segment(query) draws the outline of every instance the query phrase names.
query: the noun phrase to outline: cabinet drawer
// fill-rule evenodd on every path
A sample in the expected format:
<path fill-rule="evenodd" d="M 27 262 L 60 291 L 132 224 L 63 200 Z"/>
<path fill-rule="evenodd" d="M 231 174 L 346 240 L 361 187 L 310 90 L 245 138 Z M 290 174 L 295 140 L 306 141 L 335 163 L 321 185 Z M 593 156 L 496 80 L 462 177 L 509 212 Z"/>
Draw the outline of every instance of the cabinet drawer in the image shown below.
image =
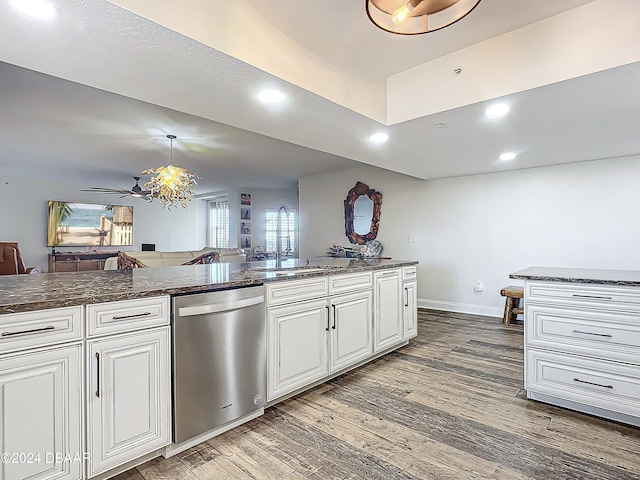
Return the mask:
<path fill-rule="evenodd" d="M 334 294 L 348 292 L 352 292 L 357 290 L 368 289 L 372 288 L 373 284 L 372 275 L 370 272 L 361 272 L 363 273 L 358 273 L 338 275 L 329 277 L 329 293 Z"/>
<path fill-rule="evenodd" d="M 529 302 L 559 304 L 577 306 L 591 309 L 596 308 L 625 311 L 640 311 L 640 289 L 636 288 L 598 286 L 567 284 L 533 283 L 526 282 L 525 305 Z"/>
<path fill-rule="evenodd" d="M 403 267 L 402 270 L 402 275 L 403 281 L 411 281 L 417 279 L 417 267 L 415 266 L 410 266 L 408 267 Z"/>
<path fill-rule="evenodd" d="M 640 353 L 640 320 L 637 315 L 618 313 L 611 313 L 564 308 L 557 308 L 539 305 L 527 305 L 526 312 L 525 328 L 526 342 L 527 346 L 537 346 L 614 360 L 637 363 Z"/>
<path fill-rule="evenodd" d="M 267 306 L 284 304 L 304 300 L 323 297 L 328 295 L 328 281 L 327 277 L 310 280 L 299 280 L 280 282 L 267 285 Z"/>
<path fill-rule="evenodd" d="M 637 366 L 587 358 L 568 354 L 555 353 L 529 348 L 526 353 L 526 370 L 525 387 L 528 392 L 540 393 L 575 402 L 629 415 L 640 416 L 640 372 Z"/>
<path fill-rule="evenodd" d="M 169 324 L 169 296 L 146 298 L 89 305 L 87 307 L 87 335 L 90 337 Z"/>
<path fill-rule="evenodd" d="M 82 339 L 82 322 L 83 310 L 81 306 L 62 308 L 20 313 L 0 315 L 0 353 L 70 341 Z"/>

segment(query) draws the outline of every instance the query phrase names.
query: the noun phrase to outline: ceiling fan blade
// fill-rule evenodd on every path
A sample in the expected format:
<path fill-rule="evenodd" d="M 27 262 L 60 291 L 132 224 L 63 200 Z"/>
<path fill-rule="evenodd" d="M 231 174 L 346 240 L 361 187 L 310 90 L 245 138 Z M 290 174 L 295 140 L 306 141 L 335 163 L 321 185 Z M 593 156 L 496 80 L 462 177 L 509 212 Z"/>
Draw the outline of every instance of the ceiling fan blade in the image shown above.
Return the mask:
<path fill-rule="evenodd" d="M 119 189 L 115 189 L 100 187 L 90 187 L 87 189 L 81 189 L 81 191 L 91 192 L 95 193 L 116 194 L 130 194 L 130 190 Z"/>
<path fill-rule="evenodd" d="M 131 196 L 135 198 L 142 198 L 146 200 L 151 201 L 154 196 L 150 190 L 143 190 L 139 185 L 140 177 L 134 176 L 135 184 L 131 189 L 125 189 L 121 188 L 119 189 L 103 187 L 90 187 L 87 189 L 81 189 L 81 191 L 90 192 L 98 194 L 115 194 L 120 195 L 120 198 L 124 198 L 128 196 Z"/>

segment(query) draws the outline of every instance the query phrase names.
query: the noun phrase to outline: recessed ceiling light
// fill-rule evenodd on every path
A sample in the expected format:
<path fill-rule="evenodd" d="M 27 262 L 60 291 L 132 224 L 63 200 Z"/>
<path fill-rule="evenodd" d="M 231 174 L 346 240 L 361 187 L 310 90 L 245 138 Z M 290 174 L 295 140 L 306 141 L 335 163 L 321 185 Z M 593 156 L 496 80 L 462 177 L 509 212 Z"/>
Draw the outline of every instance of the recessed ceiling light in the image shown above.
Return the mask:
<path fill-rule="evenodd" d="M 10 4 L 19 11 L 30 16 L 41 19 L 49 19 L 55 17 L 57 14 L 57 9 L 52 3 L 46 0 L 11 0 Z"/>
<path fill-rule="evenodd" d="M 516 154 L 512 152 L 506 152 L 502 154 L 501 154 L 499 158 L 500 160 L 505 161 L 510 161 L 516 158 Z"/>
<path fill-rule="evenodd" d="M 489 106 L 485 111 L 485 115 L 496 118 L 497 117 L 501 117 L 505 115 L 509 112 L 510 108 L 507 104 L 503 103 L 497 103 Z"/>
<path fill-rule="evenodd" d="M 387 134 L 385 133 L 375 133 L 369 137 L 369 141 L 370 143 L 379 144 L 385 143 L 388 139 L 389 138 Z"/>
<path fill-rule="evenodd" d="M 265 89 L 259 93 L 257 97 L 260 102 L 267 104 L 276 104 L 282 102 L 285 98 L 284 94 L 278 90 L 272 89 Z"/>

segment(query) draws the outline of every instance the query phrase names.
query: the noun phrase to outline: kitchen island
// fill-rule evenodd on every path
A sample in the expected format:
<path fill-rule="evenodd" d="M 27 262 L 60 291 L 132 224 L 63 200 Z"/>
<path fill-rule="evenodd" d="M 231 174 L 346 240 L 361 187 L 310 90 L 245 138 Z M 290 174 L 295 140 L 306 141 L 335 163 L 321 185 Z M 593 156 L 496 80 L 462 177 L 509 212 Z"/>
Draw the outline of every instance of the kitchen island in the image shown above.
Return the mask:
<path fill-rule="evenodd" d="M 528 398 L 634 425 L 640 426 L 640 271 L 534 267 L 510 274 L 511 278 L 524 280 L 525 330 L 525 386 Z"/>
<path fill-rule="evenodd" d="M 177 295 L 259 285 L 276 281 L 283 281 L 322 276 L 338 273 L 347 273 L 404 267 L 419 263 L 414 261 L 366 259 L 329 259 L 307 262 L 303 260 L 292 259 L 283 262 L 277 267 L 275 260 L 246 263 L 217 263 L 202 265 L 134 269 L 126 271 L 97 271 L 28 275 L 0 276 L 0 314 L 22 312 L 52 308 L 163 295 Z"/>
<path fill-rule="evenodd" d="M 249 419 L 245 417 L 176 446 L 172 441 L 172 298 L 191 294 L 256 287 L 264 291 L 264 314 L 266 318 L 266 387 L 264 399 L 255 398 L 257 406 L 271 405 L 407 344 L 417 333 L 417 261 L 325 259 L 320 262 L 288 261 L 276 266 L 274 261 L 234 264 L 217 264 L 111 271 L 98 271 L 0 277 L 0 409 L 3 441 L 1 454 L 36 454 L 39 461 L 1 464 L 3 480 L 34 478 L 79 479 L 105 479 L 159 455 L 171 455 Z"/>

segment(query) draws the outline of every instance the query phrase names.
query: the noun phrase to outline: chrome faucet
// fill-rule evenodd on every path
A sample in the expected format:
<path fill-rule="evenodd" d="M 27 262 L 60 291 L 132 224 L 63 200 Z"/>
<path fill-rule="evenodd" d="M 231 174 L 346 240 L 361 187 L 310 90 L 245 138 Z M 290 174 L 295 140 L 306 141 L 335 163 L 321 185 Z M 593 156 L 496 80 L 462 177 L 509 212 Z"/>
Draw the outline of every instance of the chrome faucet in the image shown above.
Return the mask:
<path fill-rule="evenodd" d="M 282 218 L 283 211 L 286 215 L 287 229 L 286 243 L 285 260 L 291 250 L 290 239 L 289 217 L 290 213 L 289 209 L 286 205 L 282 205 L 278 210 L 277 215 L 276 240 L 276 267 L 279 268 L 281 267 L 282 257 L 282 226 L 281 224 Z"/>

